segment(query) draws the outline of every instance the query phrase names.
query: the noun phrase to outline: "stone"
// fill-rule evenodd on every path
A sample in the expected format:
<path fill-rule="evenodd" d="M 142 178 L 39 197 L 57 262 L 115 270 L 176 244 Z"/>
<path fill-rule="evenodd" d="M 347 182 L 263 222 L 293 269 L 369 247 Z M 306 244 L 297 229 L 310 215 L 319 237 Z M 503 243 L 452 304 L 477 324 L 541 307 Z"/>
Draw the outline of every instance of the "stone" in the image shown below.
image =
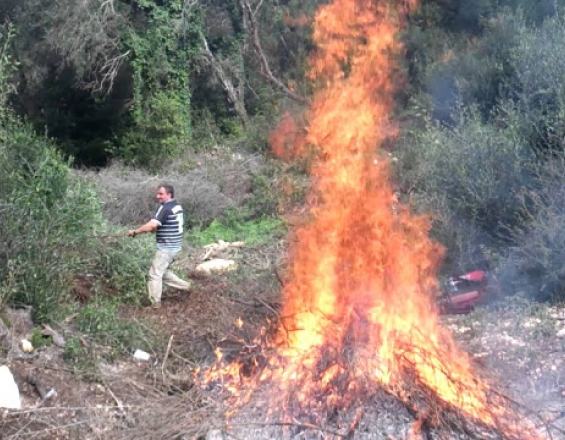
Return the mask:
<path fill-rule="evenodd" d="M 3 365 L 4 366 L 0 366 L 0 390 L 3 390 L 0 393 L 0 407 L 4 408 L 15 409 L 21 409 L 21 403 L 19 391 L 18 387 L 11 372 L 7 366 Z"/>
<path fill-rule="evenodd" d="M 22 351 L 24 351 L 26 353 L 31 353 L 34 349 L 33 345 L 32 344 L 30 341 L 24 338 L 24 339 L 21 340 L 21 345 Z"/>
<path fill-rule="evenodd" d="M 209 430 L 206 435 L 206 440 L 224 440 L 224 436 L 221 430 L 217 429 L 211 429 L 213 430 Z"/>
<path fill-rule="evenodd" d="M 141 361 L 147 362 L 150 358 L 150 354 L 142 350 L 138 349 L 137 348 L 133 355 L 134 359 Z"/>

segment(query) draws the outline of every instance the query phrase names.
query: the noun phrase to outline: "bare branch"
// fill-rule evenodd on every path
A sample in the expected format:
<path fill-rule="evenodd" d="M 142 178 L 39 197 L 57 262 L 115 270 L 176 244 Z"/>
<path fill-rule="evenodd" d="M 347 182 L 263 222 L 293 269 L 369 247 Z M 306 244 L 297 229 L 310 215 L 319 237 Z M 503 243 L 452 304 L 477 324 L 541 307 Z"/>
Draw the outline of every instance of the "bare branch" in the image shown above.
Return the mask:
<path fill-rule="evenodd" d="M 255 53 L 259 59 L 261 67 L 261 75 L 263 76 L 293 100 L 302 103 L 307 103 L 307 99 L 299 95 L 290 89 L 279 79 L 274 75 L 271 69 L 262 47 L 256 18 L 263 1 L 260 0 L 254 11 L 248 0 L 239 0 L 240 6 L 242 8 L 244 24 L 244 28 L 248 30 L 248 35 L 251 37 Z"/>
<path fill-rule="evenodd" d="M 122 52 L 120 37 L 120 27 L 124 19 L 115 9 L 114 0 L 87 0 L 80 2 L 66 0 L 55 4 L 45 12 L 54 20 L 60 21 L 60 25 L 51 27 L 46 33 L 45 40 L 63 59 L 63 65 L 73 65 L 81 78 L 80 86 L 97 92 L 110 93 L 123 61 L 128 57 L 129 52 Z"/>
<path fill-rule="evenodd" d="M 263 0 L 259 0 L 258 4 L 257 4 L 253 13 L 254 16 L 256 16 L 263 3 Z"/>
<path fill-rule="evenodd" d="M 244 101 L 244 87 L 243 68 L 240 66 L 239 72 L 234 73 L 230 76 L 229 72 L 229 68 L 223 64 L 219 58 L 211 51 L 207 40 L 203 33 L 201 33 L 201 40 L 202 42 L 204 55 L 216 76 L 227 94 L 229 101 L 233 104 L 234 108 L 244 125 L 247 125 L 248 121 L 248 117 Z M 238 84 L 237 87 L 231 77 L 232 75 L 237 77 Z"/>

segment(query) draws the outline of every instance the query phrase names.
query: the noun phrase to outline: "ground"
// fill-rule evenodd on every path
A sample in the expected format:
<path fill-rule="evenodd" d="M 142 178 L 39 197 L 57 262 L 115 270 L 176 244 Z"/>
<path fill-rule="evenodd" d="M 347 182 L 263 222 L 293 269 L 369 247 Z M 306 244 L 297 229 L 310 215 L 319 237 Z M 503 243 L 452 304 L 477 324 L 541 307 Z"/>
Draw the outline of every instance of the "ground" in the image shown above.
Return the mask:
<path fill-rule="evenodd" d="M 194 385 L 193 372 L 214 359 L 214 350 L 219 345 L 226 355 L 239 350 L 244 341 L 251 341 L 259 328 L 275 317 L 280 303 L 280 280 L 275 269 L 281 265 L 284 243 L 278 242 L 237 251 L 238 268 L 235 272 L 195 279 L 192 293 L 168 292 L 160 309 L 125 305 L 120 313 L 147 327 L 155 337 L 149 362 L 136 361 L 131 354 L 137 348 L 132 346 L 129 355 L 121 355 L 110 361 L 100 359 L 95 366 L 79 368 L 65 360 L 63 348 L 53 345 L 25 353 L 19 349 L 20 338 L 29 337 L 33 326 L 26 310 L 8 310 L 9 334 L 4 336 L 0 362 L 8 365 L 15 376 L 22 395 L 23 409 L 19 411 L 3 410 L 0 414 L 0 437 L 4 439 L 36 439 L 206 438 L 224 438 L 220 403 L 210 394 Z M 543 421 L 556 425 L 548 439 L 565 439 L 565 307 L 534 303 L 518 295 L 477 309 L 468 315 L 442 317 L 444 324 L 454 333 L 462 348 L 470 353 L 480 369 L 498 383 L 501 391 L 529 409 L 541 426 Z M 53 389 L 57 395 L 42 401 L 37 388 Z M 181 272 L 190 273 L 195 262 L 189 259 L 181 262 Z M 68 339 L 72 326 L 62 323 L 57 329 Z M 235 325 L 239 317 L 243 320 L 242 329 Z M 359 430 L 368 422 L 360 421 Z"/>

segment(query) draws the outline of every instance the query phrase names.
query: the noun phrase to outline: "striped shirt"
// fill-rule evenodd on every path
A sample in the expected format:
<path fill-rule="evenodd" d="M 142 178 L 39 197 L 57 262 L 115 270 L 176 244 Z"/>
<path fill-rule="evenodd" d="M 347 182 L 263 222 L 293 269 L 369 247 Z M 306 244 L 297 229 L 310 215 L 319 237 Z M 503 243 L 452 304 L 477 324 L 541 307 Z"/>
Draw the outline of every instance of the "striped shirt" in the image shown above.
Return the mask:
<path fill-rule="evenodd" d="M 184 223 L 182 206 L 177 203 L 176 200 L 173 199 L 159 206 L 154 218 L 159 224 L 156 233 L 157 249 L 162 250 L 176 251 L 181 250 L 183 238 L 183 229 Z"/>

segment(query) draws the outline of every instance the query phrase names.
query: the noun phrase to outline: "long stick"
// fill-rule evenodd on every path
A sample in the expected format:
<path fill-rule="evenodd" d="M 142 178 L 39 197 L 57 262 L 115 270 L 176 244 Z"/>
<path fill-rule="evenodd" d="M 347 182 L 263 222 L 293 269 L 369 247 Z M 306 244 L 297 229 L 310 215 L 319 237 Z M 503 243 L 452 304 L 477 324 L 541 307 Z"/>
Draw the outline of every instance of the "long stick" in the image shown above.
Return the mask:
<path fill-rule="evenodd" d="M 171 348 L 174 336 L 175 335 L 171 335 L 169 339 L 164 357 L 161 367 L 162 377 L 163 383 L 165 383 L 165 367 Z"/>

